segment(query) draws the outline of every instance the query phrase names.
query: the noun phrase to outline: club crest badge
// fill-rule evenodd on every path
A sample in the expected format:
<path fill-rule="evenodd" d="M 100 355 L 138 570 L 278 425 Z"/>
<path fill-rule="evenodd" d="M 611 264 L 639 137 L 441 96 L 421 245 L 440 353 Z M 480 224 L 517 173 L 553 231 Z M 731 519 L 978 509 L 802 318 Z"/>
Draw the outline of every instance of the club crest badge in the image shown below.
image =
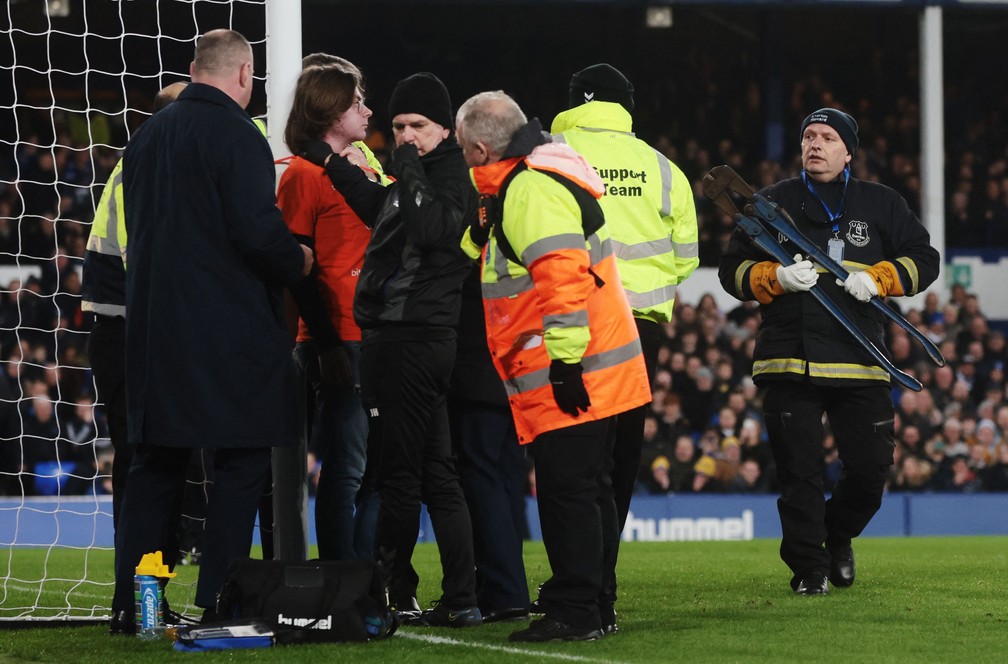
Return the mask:
<path fill-rule="evenodd" d="M 845 237 L 851 244 L 857 247 L 864 247 L 869 243 L 870 239 L 868 232 L 868 226 L 867 222 L 852 220 L 849 223 L 849 228 Z"/>

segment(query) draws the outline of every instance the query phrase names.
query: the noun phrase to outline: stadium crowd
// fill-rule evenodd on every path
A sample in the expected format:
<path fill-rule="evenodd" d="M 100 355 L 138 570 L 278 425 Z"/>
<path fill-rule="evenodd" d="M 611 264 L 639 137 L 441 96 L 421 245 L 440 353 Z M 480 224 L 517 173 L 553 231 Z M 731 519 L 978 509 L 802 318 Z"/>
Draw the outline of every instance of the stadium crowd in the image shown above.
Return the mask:
<path fill-rule="evenodd" d="M 0 494 L 53 492 L 56 486 L 40 477 L 31 488 L 19 470 L 44 469 L 57 460 L 77 466 L 61 488 L 63 492 L 105 491 L 110 452 L 101 411 L 91 407 L 95 400 L 85 347 L 91 320 L 80 311 L 80 267 L 94 206 L 120 153 L 105 147 L 90 147 L 89 136 L 126 134 L 103 115 L 89 127 L 75 115 L 56 113 L 55 149 L 40 147 L 48 141 L 29 131 L 13 150 L 6 144 L 0 161 L 0 291 Z M 697 302 L 676 302 L 676 322 L 667 326 L 646 429 L 647 441 L 638 490 L 654 493 L 702 491 L 767 492 L 775 489 L 774 467 L 761 421 L 759 396 L 749 376 L 753 336 L 760 322 L 755 302 L 722 312 L 710 294 Z M 949 365 L 937 369 L 922 360 L 919 349 L 898 327 L 890 331 L 888 347 L 897 366 L 920 378 L 926 389 L 920 393 L 893 391 L 898 413 L 896 460 L 889 479 L 890 491 L 1008 491 L 1008 401 L 1005 397 L 1005 335 L 988 324 L 977 297 L 956 286 L 948 303 L 930 294 L 923 309 L 905 311 L 908 318 L 940 345 Z M 701 267 L 715 267 L 733 228 L 731 221 L 700 194 L 701 178 L 714 166 L 725 162 L 758 187 L 798 173 L 794 139 L 780 162 L 763 159 L 760 90 L 751 84 L 740 103 L 723 103 L 726 71 L 712 66 L 696 68 L 689 86 L 699 91 L 697 107 L 685 111 L 670 132 L 655 135 L 656 144 L 693 181 L 699 222 Z M 1000 83 L 985 91 L 1002 102 L 968 106 L 975 84 L 956 81 L 947 93 L 947 192 L 946 239 L 949 247 L 1008 247 L 1008 132 L 998 118 L 1007 94 Z M 850 106 L 861 122 L 862 145 L 852 167 L 857 177 L 893 185 L 919 213 L 919 109 L 912 89 L 865 84 Z M 808 109 L 837 102 L 835 93 L 816 76 L 791 81 L 786 126 L 795 126 Z M 837 477 L 836 453 L 827 442 L 824 452 L 828 477 Z M 379 157 L 390 142 L 374 127 L 370 141 Z M 642 104 L 640 125 L 652 126 L 656 113 Z"/>

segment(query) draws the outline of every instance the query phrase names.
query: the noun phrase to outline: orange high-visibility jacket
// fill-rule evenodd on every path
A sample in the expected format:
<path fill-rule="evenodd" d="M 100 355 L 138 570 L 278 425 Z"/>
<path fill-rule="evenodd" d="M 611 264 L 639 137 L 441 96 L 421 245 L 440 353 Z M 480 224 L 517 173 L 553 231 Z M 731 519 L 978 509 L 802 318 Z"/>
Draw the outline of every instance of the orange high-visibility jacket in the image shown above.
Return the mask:
<path fill-rule="evenodd" d="M 520 443 L 529 444 L 541 433 L 612 416 L 649 402 L 651 395 L 637 330 L 618 273 L 608 231 L 604 225 L 585 238 L 579 205 L 567 187 L 540 171 L 552 171 L 574 182 L 597 198 L 602 195 L 603 184 L 587 161 L 566 145 L 547 144 L 536 147 L 524 160 L 528 168 L 515 176 L 506 189 L 501 208 L 501 230 L 520 262 L 509 261 L 493 233 L 482 253 L 481 280 L 489 348 L 496 367 L 505 384 Z M 548 374 L 552 359 L 584 365 L 583 381 L 592 403 L 588 411 L 575 418 L 557 408 Z M 505 179 L 523 158 L 511 158 L 472 170 L 473 181 L 481 194 L 496 195 Z"/>

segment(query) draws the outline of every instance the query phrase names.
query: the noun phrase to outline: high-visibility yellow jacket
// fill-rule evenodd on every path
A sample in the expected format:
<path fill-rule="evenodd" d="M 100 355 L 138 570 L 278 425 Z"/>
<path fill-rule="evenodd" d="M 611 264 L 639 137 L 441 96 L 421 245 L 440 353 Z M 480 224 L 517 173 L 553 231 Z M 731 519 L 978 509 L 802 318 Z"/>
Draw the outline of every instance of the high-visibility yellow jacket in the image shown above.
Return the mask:
<path fill-rule="evenodd" d="M 581 105 L 559 114 L 554 120 L 551 129 L 555 141 L 568 144 L 585 157 L 602 179 L 606 192 L 600 201 L 611 236 L 622 283 L 635 316 L 661 323 L 671 321 L 676 287 L 698 267 L 698 228 L 692 188 L 687 178 L 677 166 L 631 133 L 632 119 L 629 113 L 618 103 L 595 101 Z"/>
<path fill-rule="evenodd" d="M 500 230 L 520 262 L 508 260 L 494 232 L 482 252 L 481 277 L 488 342 L 493 362 L 505 384 L 520 443 L 527 444 L 545 432 L 615 415 L 650 401 L 650 391 L 638 334 L 619 277 L 606 226 L 585 237 L 580 206 L 568 188 L 537 169 L 560 173 L 597 197 L 602 194 L 602 183 L 586 161 L 566 146 L 550 144 L 535 148 L 524 160 L 529 168 L 513 177 L 504 195 Z M 576 419 L 558 408 L 553 395 L 548 371 L 552 360 L 583 363 L 583 380 L 592 405 Z M 472 169 L 473 181 L 481 194 L 496 195 L 507 176 L 524 159 L 519 157 Z M 473 249 L 467 231 L 462 247 Z"/>
<path fill-rule="evenodd" d="M 82 277 L 82 310 L 104 315 L 125 317 L 126 312 L 125 299 L 125 271 L 127 238 L 123 202 L 122 175 L 122 160 L 120 159 L 111 173 L 96 209 L 84 257 Z"/>

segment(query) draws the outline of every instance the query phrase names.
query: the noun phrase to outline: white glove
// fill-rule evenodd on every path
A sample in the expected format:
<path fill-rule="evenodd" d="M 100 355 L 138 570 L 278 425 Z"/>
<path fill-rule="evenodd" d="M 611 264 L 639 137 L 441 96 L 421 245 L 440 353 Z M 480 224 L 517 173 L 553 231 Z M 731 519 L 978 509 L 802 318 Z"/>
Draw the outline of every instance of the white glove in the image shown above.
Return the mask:
<path fill-rule="evenodd" d="M 788 293 L 807 291 L 817 283 L 818 276 L 812 262 L 808 260 L 802 260 L 801 253 L 794 256 L 795 263 L 791 265 L 778 267 L 776 273 L 777 279 L 784 291 Z"/>
<path fill-rule="evenodd" d="M 858 271 L 850 274 L 843 283 L 844 289 L 857 300 L 861 302 L 868 302 L 872 296 L 879 296 L 879 291 L 878 286 L 874 279 L 865 271 Z"/>

